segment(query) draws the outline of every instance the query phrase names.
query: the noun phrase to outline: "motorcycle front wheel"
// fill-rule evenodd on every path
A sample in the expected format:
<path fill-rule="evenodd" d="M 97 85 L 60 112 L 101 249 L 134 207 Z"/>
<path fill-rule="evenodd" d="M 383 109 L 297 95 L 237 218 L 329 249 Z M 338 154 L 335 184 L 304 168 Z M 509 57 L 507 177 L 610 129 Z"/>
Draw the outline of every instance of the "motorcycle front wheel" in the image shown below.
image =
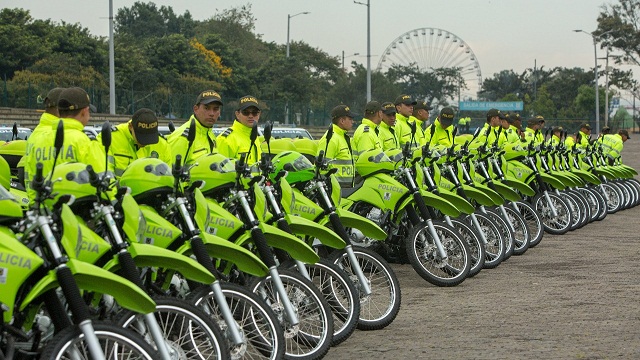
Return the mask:
<path fill-rule="evenodd" d="M 93 321 L 93 327 L 106 359 L 113 360 L 125 359 L 148 360 L 155 360 L 161 357 L 152 346 L 144 340 L 141 336 L 134 332 L 111 323 L 97 321 Z M 90 354 L 82 332 L 76 325 L 63 330 L 48 342 L 44 349 L 40 358 L 42 359 L 71 360 L 89 360 L 93 358 Z"/>

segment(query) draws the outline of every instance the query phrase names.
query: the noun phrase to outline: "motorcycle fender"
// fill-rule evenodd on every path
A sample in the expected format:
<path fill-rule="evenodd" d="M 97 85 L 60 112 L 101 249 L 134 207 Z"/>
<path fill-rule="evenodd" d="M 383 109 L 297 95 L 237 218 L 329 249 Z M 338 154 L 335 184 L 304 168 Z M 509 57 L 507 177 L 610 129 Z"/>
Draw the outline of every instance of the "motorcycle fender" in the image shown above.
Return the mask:
<path fill-rule="evenodd" d="M 490 197 L 494 204 L 495 205 L 500 205 L 504 204 L 504 200 L 505 201 L 499 193 L 491 189 L 487 186 L 483 184 L 478 183 L 474 183 L 473 187 L 480 191 L 485 193 Z M 466 187 L 465 190 L 466 192 Z"/>
<path fill-rule="evenodd" d="M 300 235 L 307 235 L 318 239 L 323 245 L 337 249 L 343 249 L 347 244 L 333 231 L 317 223 L 295 215 L 286 214 L 285 219 L 289 225 L 293 233 Z"/>
<path fill-rule="evenodd" d="M 438 195 L 451 203 L 461 212 L 465 214 L 472 214 L 475 210 L 474 206 L 465 199 L 457 194 L 446 190 L 442 190 L 444 191 L 439 191 Z"/>
<path fill-rule="evenodd" d="M 336 211 L 343 225 L 348 228 L 354 228 L 360 231 L 366 236 L 372 239 L 383 240 L 387 238 L 387 233 L 376 224 L 370 220 L 362 216 L 345 209 L 339 207 Z"/>
<path fill-rule="evenodd" d="M 157 267 L 174 270 L 183 275 L 186 279 L 205 284 L 211 284 L 217 279 L 200 264 L 195 260 L 191 258 L 166 249 L 151 245 L 136 243 L 131 243 L 128 249 L 137 267 Z M 120 269 L 119 261 L 117 255 L 102 268 L 111 272 L 115 272 Z"/>
<path fill-rule="evenodd" d="M 153 312 L 156 306 L 154 301 L 141 289 L 129 281 L 117 275 L 96 266 L 74 259 L 70 259 L 66 264 L 73 274 L 77 284 L 80 289 L 100 293 L 106 293 L 114 297 L 119 305 L 127 309 L 143 314 L 147 314 Z M 20 307 L 21 311 L 25 309 L 29 304 L 49 290 L 59 287 L 56 275 L 55 270 L 51 270 L 48 274 L 38 281 L 25 298 Z"/>
<path fill-rule="evenodd" d="M 623 168 L 627 170 L 632 174 L 634 175 L 632 176 L 638 175 L 638 172 L 633 168 L 629 166 L 622 164 L 623 165 L 619 165 Z"/>
<path fill-rule="evenodd" d="M 440 196 L 421 189 L 420 191 L 426 205 L 433 207 L 437 209 L 444 214 L 455 218 L 456 217 L 460 216 L 461 212 L 459 209 L 450 202 L 444 198 Z"/>
<path fill-rule="evenodd" d="M 212 258 L 226 260 L 236 265 L 240 271 L 259 277 L 268 275 L 268 268 L 256 255 L 241 246 L 244 238 L 251 239 L 248 232 L 239 239 L 237 243 L 234 243 L 209 233 L 201 232 L 200 236 L 208 253 Z M 176 252 L 183 255 L 189 256 L 193 253 L 189 242 L 185 242 Z"/>
<path fill-rule="evenodd" d="M 466 184 L 462 184 L 463 189 L 468 197 L 474 200 L 479 204 L 485 206 L 492 206 L 496 205 L 490 196 L 479 190 L 471 186 Z"/>
<path fill-rule="evenodd" d="M 553 176 L 547 173 L 541 172 L 540 171 L 540 175 L 544 182 L 548 183 L 549 184 L 553 187 L 559 190 L 563 190 L 566 186 L 561 181 L 557 179 Z"/>
<path fill-rule="evenodd" d="M 574 179 L 567 175 L 563 173 L 556 171 L 552 171 L 551 174 L 559 180 L 566 186 L 564 187 L 572 187 L 580 185 L 576 183 Z"/>
<path fill-rule="evenodd" d="M 591 184 L 597 185 L 601 184 L 601 182 L 599 178 L 588 172 L 580 169 L 572 169 L 573 173 L 580 177 L 585 181 Z"/>
<path fill-rule="evenodd" d="M 494 185 L 495 186 L 498 193 L 507 200 L 510 201 L 517 201 L 521 200 L 521 198 L 519 194 L 510 187 L 507 185 L 499 181 L 493 181 Z"/>
<path fill-rule="evenodd" d="M 266 239 L 269 246 L 287 251 L 295 260 L 298 260 L 308 264 L 314 264 L 319 260 L 318 256 L 310 246 L 296 237 L 266 223 L 260 223 L 258 226 L 262 231 Z"/>
<path fill-rule="evenodd" d="M 505 178 L 504 183 L 509 186 L 516 189 L 521 193 L 526 196 L 533 196 L 535 195 L 535 191 L 527 184 L 521 181 L 510 175 L 506 175 Z"/>

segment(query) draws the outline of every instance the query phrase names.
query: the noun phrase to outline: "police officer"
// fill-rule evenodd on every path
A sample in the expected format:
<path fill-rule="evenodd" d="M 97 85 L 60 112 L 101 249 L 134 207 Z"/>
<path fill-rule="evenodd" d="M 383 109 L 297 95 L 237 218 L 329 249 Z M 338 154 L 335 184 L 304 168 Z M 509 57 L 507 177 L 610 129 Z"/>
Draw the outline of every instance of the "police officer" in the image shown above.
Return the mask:
<path fill-rule="evenodd" d="M 589 138 L 591 134 L 591 127 L 588 123 L 584 123 L 580 125 L 578 135 L 577 133 L 576 139 L 577 147 L 579 148 L 583 148 L 583 149 L 589 146 L 590 145 Z"/>
<path fill-rule="evenodd" d="M 352 187 L 355 171 L 353 159 L 353 153 L 350 138 L 346 133 L 352 129 L 355 114 L 351 112 L 350 108 L 345 105 L 338 105 L 331 110 L 333 135 L 327 144 L 327 133 L 325 133 L 318 143 L 318 152 L 325 151 L 325 157 L 332 160 L 329 164 L 330 168 L 337 168 L 336 178 L 340 183 L 341 187 Z"/>
<path fill-rule="evenodd" d="M 183 164 L 193 164 L 198 157 L 215 152 L 216 148 L 216 141 L 212 128 L 220 116 L 223 103 L 219 94 L 212 90 L 206 90 L 199 94 L 193 107 L 193 114 L 188 121 L 183 124 L 168 136 L 167 140 L 171 148 L 172 156 L 181 155 Z M 196 134 L 193 144 L 189 147 L 188 140 L 189 130 L 191 122 L 195 122 Z"/>
<path fill-rule="evenodd" d="M 552 134 L 551 138 L 547 141 L 548 145 L 553 146 L 559 145 L 561 141 L 560 137 L 562 133 L 563 129 L 562 127 L 558 126 L 559 127 L 554 127 L 552 130 Z"/>
<path fill-rule="evenodd" d="M 382 145 L 378 136 L 379 132 L 379 126 L 382 120 L 383 114 L 381 104 L 377 101 L 371 101 L 365 105 L 365 117 L 363 118 L 361 123 L 354 132 L 353 140 L 353 144 L 354 161 L 362 153 L 369 150 L 382 149 Z"/>
<path fill-rule="evenodd" d="M 378 135 L 383 151 L 394 149 L 399 149 L 399 143 L 397 137 L 395 133 L 396 115 L 396 109 L 394 104 L 390 102 L 386 102 L 381 105 L 383 114 L 382 121 L 379 127 L 379 131 Z"/>
<path fill-rule="evenodd" d="M 541 117 L 533 117 L 527 120 L 527 127 L 524 132 L 525 138 L 526 143 L 533 143 L 534 145 L 538 145 L 543 142 L 540 140 L 541 134 L 541 128 L 545 120 L 540 116 Z M 543 119 L 541 123 L 541 118 Z"/>
<path fill-rule="evenodd" d="M 57 156 L 57 164 L 69 162 L 80 162 L 92 165 L 96 172 L 102 172 L 106 169 L 104 149 L 98 142 L 90 140 L 82 129 L 89 123 L 91 106 L 89 96 L 82 88 L 74 87 L 65 89 L 60 93 L 58 103 L 58 111 L 64 126 L 64 142 L 61 151 Z M 54 145 L 55 132 L 52 128 L 50 132 L 42 132 L 43 136 L 39 137 L 27 157 L 25 172 L 31 176 L 35 175 L 36 165 L 39 162 L 43 164 L 43 174 L 46 174 L 52 170 L 54 161 L 56 157 Z M 29 191 L 30 200 L 33 200 L 33 192 Z"/>
<path fill-rule="evenodd" d="M 501 111 L 497 109 L 493 108 L 488 111 L 486 115 L 486 122 L 481 130 L 480 134 L 476 138 L 472 143 L 479 145 L 487 144 L 487 146 L 492 146 L 496 139 L 497 134 L 497 130 L 500 128 L 501 120 L 506 119 L 505 115 Z"/>
<path fill-rule="evenodd" d="M 517 143 L 523 140 L 522 136 L 523 136 L 521 128 L 522 123 L 521 122 L 521 118 L 519 113 L 511 113 L 505 121 L 509 124 L 506 128 L 506 132 L 504 132 L 507 143 Z"/>
<path fill-rule="evenodd" d="M 412 122 L 416 124 L 415 142 L 418 146 L 426 144 L 426 136 L 424 128 L 425 124 L 430 125 L 428 124 L 429 116 L 429 112 L 433 109 L 424 101 L 417 101 L 413 108 L 413 114 L 409 118 L 409 122 Z"/>
<path fill-rule="evenodd" d="M 394 103 L 396 108 L 396 119 L 395 130 L 396 136 L 401 147 L 406 143 L 411 141 L 412 134 L 411 133 L 411 129 L 408 123 L 409 122 L 409 118 L 413 113 L 413 109 L 417 102 L 411 98 L 411 96 L 406 94 L 402 94 L 396 98 Z"/>
<path fill-rule="evenodd" d="M 17 165 L 18 169 L 18 182 L 27 188 L 29 185 L 25 183 L 29 181 L 29 174 L 26 173 L 25 168 L 28 156 L 35 144 L 38 144 L 41 140 L 41 136 L 50 137 L 51 130 L 57 126 L 59 119 L 58 103 L 59 97 L 64 88 L 56 87 L 48 92 L 44 100 L 45 111 L 41 116 L 38 124 L 28 138 L 25 153 Z M 44 133 L 47 135 L 42 135 Z"/>
<path fill-rule="evenodd" d="M 134 113 L 131 120 L 127 122 L 114 127 L 112 133 L 112 142 L 109 148 L 109 156 L 114 159 L 114 163 L 109 170 L 113 172 L 118 179 L 130 163 L 139 158 L 152 157 L 158 158 L 168 164 L 173 162 L 171 150 L 166 140 L 158 132 L 158 121 L 156 115 L 152 110 L 145 108 L 141 108 Z M 101 142 L 102 133 L 98 135 L 97 141 Z"/>
<path fill-rule="evenodd" d="M 621 154 L 624 144 L 629 138 L 629 134 L 627 130 L 622 129 L 616 134 L 606 134 L 602 136 L 602 145 L 604 153 L 607 157 L 610 164 L 614 164 L 616 160 L 620 158 Z"/>
<path fill-rule="evenodd" d="M 231 127 L 227 128 L 223 133 L 218 136 L 218 152 L 230 158 L 240 159 L 242 153 L 247 153 L 251 147 L 250 136 L 254 124 L 257 124 L 260 118 L 261 110 L 259 106 L 258 101 L 254 96 L 248 95 L 243 97 L 239 101 L 239 105 L 235 113 L 235 120 Z M 247 164 L 251 165 L 259 161 L 261 157 L 260 141 L 256 139 L 251 151 L 246 158 Z"/>
<path fill-rule="evenodd" d="M 445 107 L 440 112 L 439 116 L 435 119 L 434 123 L 427 128 L 425 132 L 425 144 L 434 145 L 440 145 L 448 148 L 454 143 L 453 132 L 454 127 L 453 124 L 455 113 L 453 109 L 449 107 Z M 431 127 L 435 128 L 433 136 L 431 134 Z"/>

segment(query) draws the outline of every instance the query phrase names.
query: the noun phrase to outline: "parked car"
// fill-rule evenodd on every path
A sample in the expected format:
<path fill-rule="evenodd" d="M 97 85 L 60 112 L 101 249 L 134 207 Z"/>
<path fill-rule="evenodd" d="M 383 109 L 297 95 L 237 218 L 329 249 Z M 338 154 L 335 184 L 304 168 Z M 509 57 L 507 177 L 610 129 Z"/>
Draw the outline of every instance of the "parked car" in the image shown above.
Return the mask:
<path fill-rule="evenodd" d="M 13 138 L 13 130 L 12 126 L 4 126 L 0 128 L 0 141 L 11 141 Z M 31 129 L 23 127 L 18 127 L 17 130 L 18 130 L 17 139 L 20 140 L 25 140 L 31 135 L 32 131 Z"/>
<path fill-rule="evenodd" d="M 306 129 L 302 128 L 277 127 L 274 127 L 271 132 L 272 138 L 276 139 L 283 138 L 297 139 L 301 139 L 305 138 L 313 140 L 313 138 L 311 135 Z"/>

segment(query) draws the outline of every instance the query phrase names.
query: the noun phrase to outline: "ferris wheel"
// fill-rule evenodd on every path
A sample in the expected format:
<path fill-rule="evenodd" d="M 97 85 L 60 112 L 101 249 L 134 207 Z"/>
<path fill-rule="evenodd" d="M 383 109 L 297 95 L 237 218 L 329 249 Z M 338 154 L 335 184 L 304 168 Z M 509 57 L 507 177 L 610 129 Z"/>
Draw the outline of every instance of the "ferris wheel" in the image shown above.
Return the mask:
<path fill-rule="evenodd" d="M 473 51 L 468 44 L 456 35 L 445 30 L 434 28 L 419 28 L 404 33 L 391 42 L 382 55 L 377 66 L 377 71 L 386 72 L 391 66 L 396 65 L 408 66 L 414 64 L 422 71 L 428 71 L 439 68 L 460 68 L 462 77 L 465 82 L 467 89 L 461 89 L 461 98 L 476 98 L 482 84 L 482 77 L 480 65 Z"/>

